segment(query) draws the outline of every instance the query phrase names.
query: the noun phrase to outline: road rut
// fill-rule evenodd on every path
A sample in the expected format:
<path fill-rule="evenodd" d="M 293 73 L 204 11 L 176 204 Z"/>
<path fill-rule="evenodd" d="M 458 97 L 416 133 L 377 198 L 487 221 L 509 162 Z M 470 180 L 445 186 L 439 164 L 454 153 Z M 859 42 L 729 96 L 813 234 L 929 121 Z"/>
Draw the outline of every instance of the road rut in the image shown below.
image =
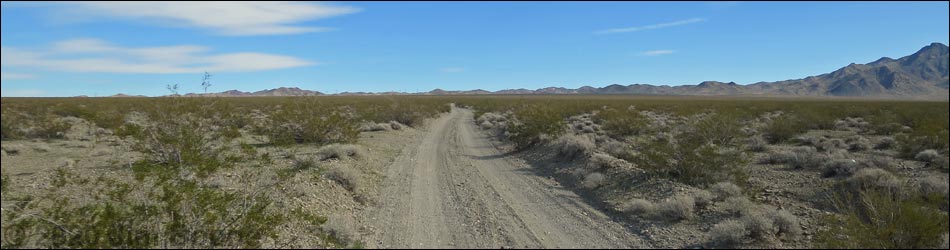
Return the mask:
<path fill-rule="evenodd" d="M 471 110 L 453 107 L 450 113 L 439 118 L 431 123 L 419 145 L 408 145 L 387 170 L 387 177 L 381 188 L 377 206 L 371 213 L 374 231 L 368 237 L 367 246 L 375 248 L 626 248 L 645 248 L 643 241 L 603 213 L 587 204 L 576 194 L 557 185 L 554 181 L 533 174 L 529 167 L 505 155 L 492 146 L 487 136 L 477 131 Z"/>

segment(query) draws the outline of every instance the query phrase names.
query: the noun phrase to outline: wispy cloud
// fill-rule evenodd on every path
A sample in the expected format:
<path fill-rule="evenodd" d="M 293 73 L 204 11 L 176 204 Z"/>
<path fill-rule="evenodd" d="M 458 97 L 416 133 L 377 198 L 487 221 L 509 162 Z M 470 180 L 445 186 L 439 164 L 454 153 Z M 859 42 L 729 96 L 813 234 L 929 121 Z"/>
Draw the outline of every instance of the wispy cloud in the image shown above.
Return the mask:
<path fill-rule="evenodd" d="M 0 95 L 0 96 L 5 97 L 42 97 L 47 95 L 46 91 L 41 90 L 27 89 L 4 89 Z"/>
<path fill-rule="evenodd" d="M 641 53 L 641 55 L 646 56 L 655 56 L 672 54 L 676 52 L 677 51 L 671 50 L 653 50 L 649 51 L 646 51 Z"/>
<path fill-rule="evenodd" d="M 465 72 L 466 70 L 465 68 L 459 67 L 446 67 L 448 68 L 444 68 L 440 69 L 441 72 L 446 73 L 458 73 Z"/>
<path fill-rule="evenodd" d="M 37 77 L 35 75 L 27 74 L 12 73 L 4 72 L 0 72 L 0 80 L 18 80 L 33 79 Z"/>
<path fill-rule="evenodd" d="M 210 48 L 191 45 L 136 48 L 120 47 L 101 40 L 93 39 L 76 39 L 58 42 L 46 49 L 34 51 L 2 46 L 2 55 L 0 55 L 0 65 L 5 68 L 10 67 L 24 67 L 55 71 L 74 72 L 164 74 L 185 73 L 196 73 L 205 71 L 218 72 L 245 72 L 262 71 L 313 65 L 313 62 L 289 56 L 249 52 L 218 54 L 209 53 Z"/>
<path fill-rule="evenodd" d="M 180 26 L 207 29 L 221 35 L 240 36 L 263 35 L 281 35 L 328 31 L 332 28 L 304 26 L 300 23 L 345 15 L 359 12 L 360 8 L 319 3 L 291 2 L 274 2 L 76 2 L 66 4 L 67 12 L 77 15 L 83 15 L 87 18 L 113 17 L 164 24 L 170 26 Z"/>
<path fill-rule="evenodd" d="M 594 34 L 608 34 L 621 33 L 636 32 L 645 30 L 649 30 L 665 28 L 684 25 L 702 22 L 704 22 L 707 20 L 703 18 L 693 18 L 691 19 L 681 20 L 672 22 L 656 24 L 635 27 L 619 28 L 596 31 L 595 30 Z"/>

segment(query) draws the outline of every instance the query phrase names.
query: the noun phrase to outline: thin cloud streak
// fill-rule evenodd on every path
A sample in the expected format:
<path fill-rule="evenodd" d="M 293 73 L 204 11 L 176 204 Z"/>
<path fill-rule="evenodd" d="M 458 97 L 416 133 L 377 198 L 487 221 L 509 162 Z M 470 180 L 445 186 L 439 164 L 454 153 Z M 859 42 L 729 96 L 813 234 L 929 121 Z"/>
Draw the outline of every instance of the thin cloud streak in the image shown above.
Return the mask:
<path fill-rule="evenodd" d="M 611 29 L 596 31 L 593 33 L 601 35 L 606 34 L 625 33 L 642 31 L 647 30 L 659 29 L 678 26 L 696 23 L 708 21 L 703 18 L 693 18 L 689 19 L 666 23 L 655 24 L 643 26 Z"/>

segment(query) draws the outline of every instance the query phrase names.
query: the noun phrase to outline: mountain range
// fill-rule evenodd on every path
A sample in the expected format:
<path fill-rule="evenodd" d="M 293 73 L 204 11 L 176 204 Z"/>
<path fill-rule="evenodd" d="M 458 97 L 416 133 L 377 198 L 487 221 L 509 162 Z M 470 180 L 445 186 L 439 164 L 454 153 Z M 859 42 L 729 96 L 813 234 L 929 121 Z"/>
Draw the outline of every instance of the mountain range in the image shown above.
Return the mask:
<path fill-rule="evenodd" d="M 934 99 L 947 100 L 950 95 L 948 80 L 948 64 L 950 64 L 950 52 L 947 45 L 934 43 L 924 47 L 914 54 L 897 59 L 885 57 L 866 64 L 851 64 L 830 73 L 798 79 L 775 82 L 762 82 L 746 85 L 741 85 L 731 82 L 706 81 L 695 85 L 672 86 L 640 84 L 626 85 L 611 85 L 599 88 L 586 86 L 575 89 L 556 87 L 551 87 L 533 90 L 525 89 L 509 89 L 492 92 L 484 90 L 450 91 L 438 89 L 422 93 L 413 93 L 391 92 L 377 93 L 359 92 L 355 93 L 347 92 L 333 95 L 522 95 L 545 94 L 616 94 L 639 95 L 682 95 L 705 96 L 797 96 L 810 97 L 821 96 L 844 97 L 866 97 L 912 99 Z M 217 93 L 203 94 L 187 94 L 183 96 L 243 97 L 248 96 L 319 96 L 323 93 L 295 88 L 280 88 L 255 92 L 245 92 L 234 90 Z"/>

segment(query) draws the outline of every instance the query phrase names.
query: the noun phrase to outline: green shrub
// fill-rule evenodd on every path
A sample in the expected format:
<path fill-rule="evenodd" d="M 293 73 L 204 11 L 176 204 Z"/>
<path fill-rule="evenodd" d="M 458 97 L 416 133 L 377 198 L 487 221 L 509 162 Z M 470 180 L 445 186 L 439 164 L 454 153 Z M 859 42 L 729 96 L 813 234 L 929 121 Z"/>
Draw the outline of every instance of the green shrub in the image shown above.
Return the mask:
<path fill-rule="evenodd" d="M 629 136 L 634 136 L 639 135 L 648 130 L 649 126 L 648 120 L 642 116 L 639 112 L 631 110 L 608 109 L 597 113 L 594 118 L 598 123 L 603 124 L 604 131 L 610 136 L 619 139 Z"/>
<path fill-rule="evenodd" d="M 826 224 L 832 226 L 831 230 L 822 233 L 818 239 L 820 245 L 828 248 L 841 249 L 914 249 L 934 248 L 941 247 L 940 238 L 948 232 L 948 216 L 937 209 L 930 206 L 923 200 L 919 198 L 909 198 L 888 192 L 869 191 L 853 194 L 840 194 L 834 203 L 841 216 L 826 218 Z"/>
<path fill-rule="evenodd" d="M 548 136 L 554 138 L 561 134 L 564 128 L 564 123 L 563 119 L 557 111 L 549 107 L 535 106 L 529 106 L 516 111 L 515 116 L 518 122 L 512 124 L 509 128 L 510 135 L 509 139 L 514 142 L 519 149 L 524 149 L 541 142 L 542 136 Z"/>
<path fill-rule="evenodd" d="M 637 166 L 668 176 L 682 183 L 697 186 L 704 186 L 721 182 L 744 183 L 748 177 L 742 168 L 747 162 L 746 156 L 738 150 L 703 143 L 703 140 L 691 139 L 691 134 L 684 134 L 675 138 L 667 137 L 659 137 L 641 146 L 640 153 L 635 160 Z"/>
<path fill-rule="evenodd" d="M 948 142 L 947 139 L 947 132 L 945 131 L 938 135 L 929 136 L 923 135 L 901 135 L 897 137 L 898 144 L 900 145 L 899 150 L 899 156 L 904 159 L 914 160 L 918 153 L 928 150 L 943 150 L 947 149 Z"/>
<path fill-rule="evenodd" d="M 763 130 L 764 136 L 767 141 L 772 144 L 784 143 L 798 135 L 808 131 L 808 128 L 805 126 L 800 118 L 796 116 L 786 114 L 773 119 Z"/>

